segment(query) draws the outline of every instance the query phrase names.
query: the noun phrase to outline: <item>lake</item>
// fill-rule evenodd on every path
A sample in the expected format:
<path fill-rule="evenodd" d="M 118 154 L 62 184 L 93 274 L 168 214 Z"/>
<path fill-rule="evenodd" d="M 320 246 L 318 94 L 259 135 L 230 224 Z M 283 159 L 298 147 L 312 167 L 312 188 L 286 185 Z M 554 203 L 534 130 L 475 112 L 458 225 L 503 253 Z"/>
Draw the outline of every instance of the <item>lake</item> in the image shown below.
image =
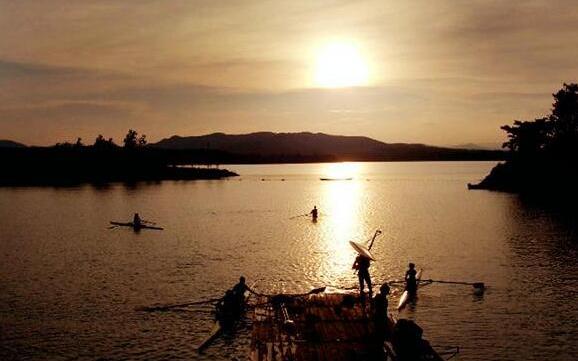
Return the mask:
<path fill-rule="evenodd" d="M 276 165 L 231 165 L 226 167 L 242 176 L 214 181 L 181 181 L 64 188 L 34 187 L 0 188 L 0 360 L 68 360 L 72 359 L 135 360 L 190 359 L 207 360 L 247 360 L 250 340 L 249 324 L 233 336 L 219 338 L 201 355 L 193 347 L 212 327 L 211 307 L 197 306 L 167 312 L 142 312 L 138 307 L 218 298 L 243 275 L 262 293 L 305 292 L 315 287 L 354 288 L 358 279 L 351 269 L 355 254 L 348 241 L 367 241 L 379 227 L 383 232 L 371 250 L 377 259 L 370 269 L 374 283 L 402 279 L 409 261 L 424 269 L 423 278 L 483 282 L 489 287 L 481 297 L 469 286 L 433 284 L 420 289 L 418 304 L 399 315 L 416 320 L 433 346 L 460 346 L 459 360 L 575 360 L 578 353 L 578 240 L 576 216 L 545 210 L 512 194 L 467 190 L 466 183 L 480 181 L 496 162 L 403 162 Z M 164 231 L 143 230 L 138 233 L 126 228 L 109 229 L 109 221 L 130 221 L 134 212 L 164 227 Z M 318 223 L 302 216 L 316 204 L 320 211 Z M 395 305 L 401 292 L 396 288 L 390 298 L 390 306 Z M 320 181 L 321 177 L 353 180 Z"/>

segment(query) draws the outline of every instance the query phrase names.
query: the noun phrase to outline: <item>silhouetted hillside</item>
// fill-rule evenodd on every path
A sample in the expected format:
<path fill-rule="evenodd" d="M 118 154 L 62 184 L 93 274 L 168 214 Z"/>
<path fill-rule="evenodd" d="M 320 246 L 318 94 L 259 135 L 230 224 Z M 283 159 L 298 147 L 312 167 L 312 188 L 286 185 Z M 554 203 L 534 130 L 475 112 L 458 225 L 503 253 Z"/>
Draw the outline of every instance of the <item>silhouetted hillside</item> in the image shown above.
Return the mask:
<path fill-rule="evenodd" d="M 575 201 L 578 197 L 578 126 L 578 84 L 564 84 L 562 89 L 553 95 L 554 101 L 551 114 L 529 121 L 516 120 L 512 125 L 505 125 L 501 127 L 508 135 L 508 140 L 503 146 L 509 149 L 510 156 L 508 161 L 498 165 L 478 184 L 468 184 L 470 189 L 484 189 L 514 192 L 535 198 L 566 202 Z M 575 202 L 571 205 L 575 208 Z"/>
<path fill-rule="evenodd" d="M 9 140 L 0 140 L 0 148 L 23 148 L 27 146 L 23 144 Z"/>
<path fill-rule="evenodd" d="M 435 147 L 421 144 L 385 143 L 367 137 L 357 136 L 338 136 L 319 133 L 283 133 L 260 132 L 240 135 L 230 135 L 222 133 L 215 133 L 207 135 L 182 137 L 174 136 L 151 145 L 156 148 L 178 150 L 208 150 L 225 152 L 230 154 L 230 160 L 246 163 L 305 161 L 340 161 L 344 160 L 373 161 L 443 160 L 487 160 L 504 159 L 504 152 L 500 151 L 473 150 Z"/>

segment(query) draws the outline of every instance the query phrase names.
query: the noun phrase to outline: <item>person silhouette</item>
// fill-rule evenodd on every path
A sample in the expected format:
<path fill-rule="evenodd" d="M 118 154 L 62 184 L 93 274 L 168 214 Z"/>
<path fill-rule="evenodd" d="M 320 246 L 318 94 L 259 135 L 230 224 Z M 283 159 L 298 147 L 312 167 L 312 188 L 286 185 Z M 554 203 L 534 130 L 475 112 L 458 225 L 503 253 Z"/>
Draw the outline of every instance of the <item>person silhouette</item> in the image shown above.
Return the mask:
<path fill-rule="evenodd" d="M 364 297 L 364 283 L 367 283 L 370 299 L 372 296 L 372 286 L 369 271 L 370 264 L 371 260 L 368 258 L 361 255 L 358 255 L 356 258 L 352 267 L 352 269 L 356 270 L 358 275 L 360 290 L 360 295 Z"/>
<path fill-rule="evenodd" d="M 135 212 L 133 219 L 133 227 L 138 228 L 142 226 L 142 220 L 137 212 L 136 214 Z"/>
<path fill-rule="evenodd" d="M 406 272 L 405 277 L 406 285 L 406 289 L 411 297 L 415 296 L 417 292 L 417 283 L 416 276 L 417 272 L 415 269 L 415 264 L 413 263 L 409 263 L 409 268 Z"/>
<path fill-rule="evenodd" d="M 316 206 L 315 205 L 313 209 L 312 209 L 310 213 L 312 217 L 312 218 L 314 221 L 317 220 L 318 216 L 318 210 Z"/>
<path fill-rule="evenodd" d="M 388 301 L 387 297 L 390 292 L 390 286 L 386 283 L 380 287 L 380 292 L 374 297 L 373 302 L 373 312 L 374 330 L 376 339 L 382 343 L 385 339 L 387 334 L 388 314 L 387 315 L 388 307 Z"/>

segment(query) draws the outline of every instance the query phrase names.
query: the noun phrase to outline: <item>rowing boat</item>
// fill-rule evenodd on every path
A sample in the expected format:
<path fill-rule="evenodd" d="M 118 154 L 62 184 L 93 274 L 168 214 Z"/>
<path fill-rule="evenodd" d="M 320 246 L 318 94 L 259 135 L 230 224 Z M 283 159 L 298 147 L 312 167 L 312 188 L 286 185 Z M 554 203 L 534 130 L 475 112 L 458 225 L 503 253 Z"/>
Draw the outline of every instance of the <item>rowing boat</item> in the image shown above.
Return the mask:
<path fill-rule="evenodd" d="M 141 229 L 162 230 L 164 230 L 164 228 L 142 224 L 141 225 L 135 224 L 132 222 L 117 222 L 111 221 L 110 224 L 114 226 L 119 226 L 130 227 L 137 231 Z"/>
<path fill-rule="evenodd" d="M 223 312 L 217 312 L 216 318 L 214 322 L 213 326 L 210 331 L 204 339 L 198 344 L 193 348 L 199 352 L 205 348 L 225 330 L 229 330 L 232 329 L 236 322 L 243 316 L 244 312 L 244 308 L 248 301 L 251 295 L 250 291 L 245 291 L 243 302 L 243 304 L 241 308 L 242 312 L 236 315 L 227 315 Z M 254 287 L 255 283 L 250 287 Z"/>
<path fill-rule="evenodd" d="M 420 269 L 417 273 L 416 278 L 416 294 L 413 295 L 409 293 L 407 289 L 404 291 L 399 301 L 398 308 L 398 312 L 402 310 L 406 305 L 416 297 L 417 293 L 417 288 L 419 284 L 423 270 L 424 269 Z"/>

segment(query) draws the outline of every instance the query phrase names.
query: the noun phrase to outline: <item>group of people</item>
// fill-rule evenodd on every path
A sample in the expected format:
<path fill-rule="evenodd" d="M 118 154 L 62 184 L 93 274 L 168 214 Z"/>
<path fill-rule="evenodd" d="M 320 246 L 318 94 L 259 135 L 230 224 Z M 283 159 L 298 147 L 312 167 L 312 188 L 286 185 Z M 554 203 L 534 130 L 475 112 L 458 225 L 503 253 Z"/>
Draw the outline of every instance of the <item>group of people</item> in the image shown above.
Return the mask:
<path fill-rule="evenodd" d="M 376 296 L 372 298 L 372 285 L 369 270 L 371 259 L 358 254 L 351 269 L 356 270 L 358 275 L 360 291 L 363 300 L 365 296 L 364 290 L 366 282 L 369 293 L 369 298 L 372 299 L 373 313 L 373 318 L 375 329 L 375 334 L 379 339 L 383 339 L 387 333 L 388 325 L 387 326 L 388 318 L 387 312 L 388 310 L 388 296 L 390 292 L 390 286 L 386 283 L 382 284 L 379 292 Z M 415 265 L 414 263 L 409 263 L 409 268 L 405 274 L 405 288 L 411 297 L 415 297 L 417 290 L 417 283 Z"/>
<path fill-rule="evenodd" d="M 365 284 L 367 284 L 369 295 L 371 299 L 372 295 L 372 284 L 370 275 L 369 270 L 371 259 L 368 258 L 360 254 L 356 258 L 352 266 L 352 267 L 357 273 L 359 281 L 360 293 L 363 297 L 364 294 Z M 416 277 L 417 273 L 414 263 L 409 263 L 409 269 L 406 271 L 404 279 L 406 284 L 405 288 L 411 296 L 415 296 L 417 289 L 417 281 Z"/>

